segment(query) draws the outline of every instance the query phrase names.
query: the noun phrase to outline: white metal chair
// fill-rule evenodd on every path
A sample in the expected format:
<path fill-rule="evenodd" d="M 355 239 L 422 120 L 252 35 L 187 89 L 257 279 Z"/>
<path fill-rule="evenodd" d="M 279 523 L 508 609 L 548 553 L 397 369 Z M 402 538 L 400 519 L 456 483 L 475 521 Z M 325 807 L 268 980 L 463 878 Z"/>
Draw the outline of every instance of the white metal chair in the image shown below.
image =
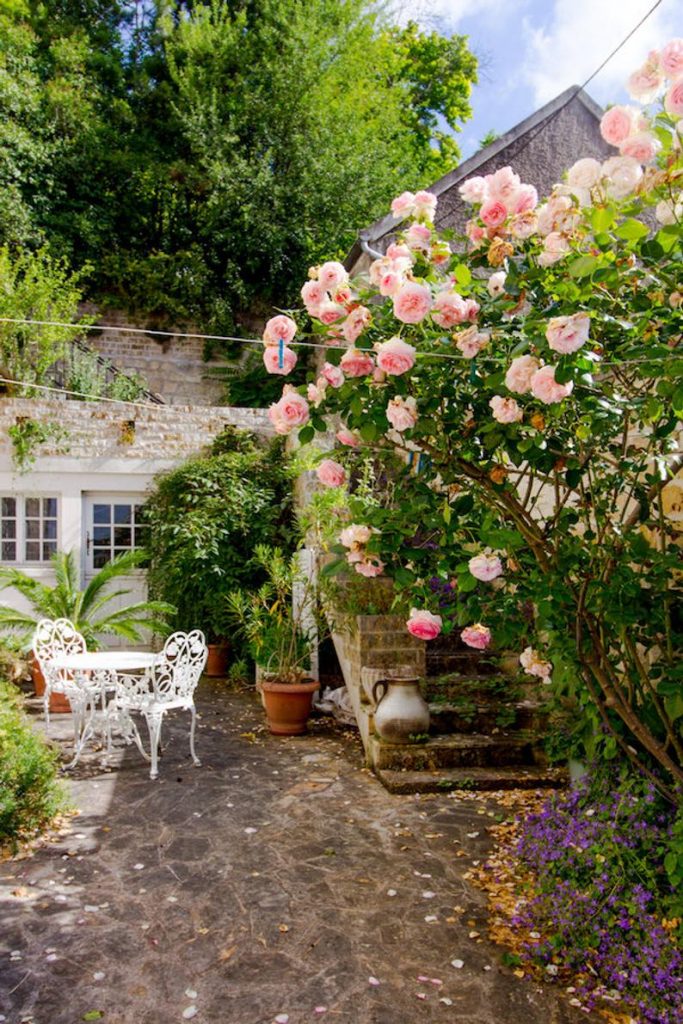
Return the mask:
<path fill-rule="evenodd" d="M 150 739 L 150 779 L 158 777 L 158 753 L 162 723 L 165 714 L 173 709 L 189 710 L 191 714 L 190 739 L 190 752 L 195 765 L 201 764 L 195 753 L 194 740 L 196 716 L 194 692 L 206 663 L 208 652 L 203 632 L 196 630 L 189 633 L 177 632 L 169 637 L 153 666 L 142 674 L 117 672 L 115 694 L 108 706 L 108 714 L 119 718 L 119 730 L 123 719 L 124 731 L 134 740 L 145 757 L 134 726 L 129 730 L 125 730 L 125 721 L 133 711 L 142 714 L 147 722 Z"/>

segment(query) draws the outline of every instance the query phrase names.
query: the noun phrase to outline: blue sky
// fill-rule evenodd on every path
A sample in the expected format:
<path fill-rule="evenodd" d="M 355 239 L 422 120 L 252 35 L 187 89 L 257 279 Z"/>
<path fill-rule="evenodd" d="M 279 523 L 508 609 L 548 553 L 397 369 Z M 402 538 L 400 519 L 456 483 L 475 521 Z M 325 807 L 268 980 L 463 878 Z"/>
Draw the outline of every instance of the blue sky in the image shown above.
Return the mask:
<path fill-rule="evenodd" d="M 400 5 L 401 19 L 414 18 L 426 29 L 434 28 L 444 34 L 461 33 L 469 36 L 471 48 L 481 60 L 480 84 L 474 88 L 472 98 L 473 116 L 459 136 L 463 158 L 478 150 L 480 139 L 491 129 L 502 134 L 569 86 L 582 83 L 648 11 L 656 0 L 405 0 Z M 660 47 L 673 36 L 683 36 L 683 3 L 679 0 L 663 0 L 658 8 L 612 61 L 586 88 L 590 95 L 601 104 L 629 101 L 622 85 L 630 72 L 642 62 L 650 49 Z"/>

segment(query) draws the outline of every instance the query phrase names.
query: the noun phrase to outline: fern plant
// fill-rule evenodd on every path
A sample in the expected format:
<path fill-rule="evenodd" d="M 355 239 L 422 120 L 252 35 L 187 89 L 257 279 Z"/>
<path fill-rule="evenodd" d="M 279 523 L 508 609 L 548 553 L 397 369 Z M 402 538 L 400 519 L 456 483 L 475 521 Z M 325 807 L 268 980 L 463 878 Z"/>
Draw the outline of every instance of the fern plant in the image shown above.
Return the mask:
<path fill-rule="evenodd" d="M 163 601 L 141 601 L 116 609 L 112 608 L 112 601 L 131 592 L 125 589 L 111 589 L 120 578 L 139 566 L 147 557 L 145 550 L 138 549 L 117 556 L 104 566 L 84 589 L 80 588 L 79 572 L 74 552 L 57 552 L 50 559 L 56 579 L 55 585 L 49 585 L 16 568 L 0 567 L 0 590 L 14 587 L 31 605 L 30 611 L 21 611 L 5 605 L 0 606 L 0 630 L 17 633 L 23 648 L 28 649 L 38 621 L 44 618 L 55 619 L 62 617 L 69 619 L 83 636 L 89 649 L 94 650 L 100 646 L 97 635 L 115 635 L 137 643 L 143 639 L 141 630 L 146 629 L 165 636 L 170 630 L 166 619 L 176 613 L 175 606 Z"/>

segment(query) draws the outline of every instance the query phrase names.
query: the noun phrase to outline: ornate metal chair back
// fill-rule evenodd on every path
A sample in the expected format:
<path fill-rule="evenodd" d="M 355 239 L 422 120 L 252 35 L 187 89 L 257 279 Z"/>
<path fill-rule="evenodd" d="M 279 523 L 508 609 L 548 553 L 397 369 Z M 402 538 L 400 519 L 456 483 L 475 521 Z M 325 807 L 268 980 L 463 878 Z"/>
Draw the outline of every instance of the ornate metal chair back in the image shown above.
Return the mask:
<path fill-rule="evenodd" d="M 191 698 L 207 661 L 208 651 L 203 633 L 199 629 L 189 633 L 177 632 L 167 638 L 162 652 L 154 668 L 153 681 L 156 699 L 164 701 Z"/>

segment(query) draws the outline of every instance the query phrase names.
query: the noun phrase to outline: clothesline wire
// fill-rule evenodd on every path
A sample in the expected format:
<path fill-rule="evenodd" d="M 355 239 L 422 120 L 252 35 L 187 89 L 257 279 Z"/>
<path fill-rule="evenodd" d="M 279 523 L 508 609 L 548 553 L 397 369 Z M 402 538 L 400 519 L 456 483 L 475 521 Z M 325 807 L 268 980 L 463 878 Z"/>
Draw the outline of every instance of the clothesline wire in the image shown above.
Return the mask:
<path fill-rule="evenodd" d="M 128 325 L 115 325 L 101 324 L 93 325 L 31 319 L 0 317 L 0 323 L 7 323 L 30 326 L 50 326 L 78 330 L 103 331 L 107 330 L 177 338 L 221 341 L 262 346 L 264 340 L 234 336 L 214 335 L 190 332 L 164 331 Z M 603 361 L 598 358 L 595 363 L 596 369 L 666 361 L 676 359 L 683 359 L 683 353 L 673 352 L 665 355 L 657 355 L 612 361 Z M 340 350 L 341 346 L 316 342 L 299 341 L 293 340 L 288 347 L 303 347 L 331 351 Z M 417 351 L 422 358 L 445 359 L 462 363 L 464 357 L 453 353 L 423 352 Z M 481 358 L 491 362 L 507 363 L 508 357 L 483 353 Z M 189 361 L 187 365 L 205 365 L 209 368 L 232 367 L 235 363 L 210 363 L 200 364 L 196 361 Z M 155 357 L 135 357 L 135 359 L 156 361 Z M 175 365 L 185 365 L 181 362 Z"/>

